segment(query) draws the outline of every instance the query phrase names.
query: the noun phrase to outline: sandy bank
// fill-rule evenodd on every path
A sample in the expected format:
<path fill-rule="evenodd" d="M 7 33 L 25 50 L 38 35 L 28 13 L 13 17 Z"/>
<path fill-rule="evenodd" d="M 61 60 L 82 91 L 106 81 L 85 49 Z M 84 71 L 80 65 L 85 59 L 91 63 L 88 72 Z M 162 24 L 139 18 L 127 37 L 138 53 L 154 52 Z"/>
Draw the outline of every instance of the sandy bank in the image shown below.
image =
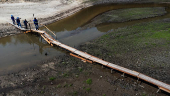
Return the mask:
<path fill-rule="evenodd" d="M 10 15 L 14 15 L 15 17 L 19 17 L 23 20 L 26 19 L 32 22 L 33 16 L 33 15 L 38 18 L 39 22 L 39 23 L 46 24 L 44 25 L 52 23 L 67 17 L 79 11 L 84 8 L 95 5 L 99 4 L 116 3 L 140 3 L 141 1 L 139 0 L 84 0 L 68 0 L 70 1 L 66 3 L 60 0 L 55 0 L 36 2 L 25 2 L 22 0 L 18 3 L 14 3 L 8 2 L 2 3 L 2 0 L 0 2 L 0 38 L 3 37 L 4 37 L 21 33 L 18 29 L 17 31 L 13 26 L 12 28 L 10 24 L 9 26 L 6 21 L 11 21 L 10 19 Z M 158 1 L 161 2 L 166 2 L 166 0 L 162 0 L 164 1 Z M 149 1 L 142 1 L 143 4 L 144 3 Z M 153 0 L 148 0 L 151 2 L 153 2 Z M 159 2 L 156 0 L 155 0 L 155 2 Z"/>
<path fill-rule="evenodd" d="M 71 1 L 67 3 L 64 3 L 60 1 L 62 0 L 58 0 L 56 1 L 52 1 L 34 2 L 29 2 L 11 3 L 8 2 L 4 3 L 0 3 L 0 22 L 0 39 L 1 37 L 5 37 L 7 36 L 16 34 L 21 33 L 19 30 L 15 30 L 15 28 L 8 24 L 7 25 L 7 21 L 11 21 L 10 18 L 11 15 L 13 15 L 16 17 L 20 17 L 22 21 L 23 20 L 26 19 L 30 22 L 32 22 L 33 18 L 33 13 L 34 15 L 34 17 L 38 18 L 40 24 L 45 24 L 45 25 L 59 20 L 69 16 L 90 5 L 93 5 L 89 3 L 87 4 L 82 4 L 82 2 L 81 0 L 77 0 Z"/>

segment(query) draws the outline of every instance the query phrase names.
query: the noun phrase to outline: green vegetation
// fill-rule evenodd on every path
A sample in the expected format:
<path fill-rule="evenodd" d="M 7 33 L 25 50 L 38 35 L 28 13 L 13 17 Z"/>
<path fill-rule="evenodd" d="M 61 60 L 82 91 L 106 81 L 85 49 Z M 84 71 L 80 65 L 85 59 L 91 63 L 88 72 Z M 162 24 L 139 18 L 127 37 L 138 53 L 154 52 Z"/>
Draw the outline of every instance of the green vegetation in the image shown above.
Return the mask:
<path fill-rule="evenodd" d="M 86 83 L 90 85 L 91 83 L 92 85 L 92 79 L 90 78 L 86 80 Z"/>
<path fill-rule="evenodd" d="M 82 71 L 84 70 L 80 67 L 78 68 L 81 73 Z"/>
<path fill-rule="evenodd" d="M 113 32 L 103 36 L 95 41 L 93 46 L 95 46 L 98 48 L 103 48 L 103 50 L 107 51 L 108 55 L 111 53 L 118 54 L 123 54 L 128 52 L 135 51 L 143 50 L 143 48 L 153 48 L 156 46 L 162 46 L 167 45 L 170 41 L 170 32 L 168 27 L 170 27 L 170 23 L 168 22 L 164 22 L 156 21 L 158 22 L 154 22 L 139 24 L 135 25 L 130 27 L 119 29 Z M 102 54 L 102 50 L 100 49 L 95 49 L 97 50 L 93 50 L 96 55 L 97 56 L 101 56 L 97 54 Z M 100 43 L 101 41 L 104 41 L 101 46 Z M 93 52 L 89 52 L 87 53 L 91 53 Z"/>
<path fill-rule="evenodd" d="M 42 91 L 39 93 L 43 94 L 46 92 Z"/>
<path fill-rule="evenodd" d="M 49 80 L 53 81 L 53 80 L 57 79 L 54 77 L 50 77 Z"/>
<path fill-rule="evenodd" d="M 96 23 L 95 24 L 101 23 L 114 22 L 122 22 L 134 20 L 146 18 L 151 17 L 159 16 L 165 14 L 166 12 L 164 7 L 148 7 L 144 8 L 134 8 L 122 9 L 114 10 L 107 12 L 104 14 L 98 16 L 92 21 Z"/>
<path fill-rule="evenodd" d="M 88 92 L 91 91 L 91 88 L 86 88 L 87 93 Z"/>
<path fill-rule="evenodd" d="M 133 68 L 131 66 L 137 66 L 132 64 L 137 64 L 137 60 L 139 60 L 141 69 L 142 70 L 138 70 L 143 73 L 149 75 L 149 71 L 141 71 L 147 66 L 151 67 L 150 71 L 151 70 L 155 68 L 157 68 L 161 66 L 161 64 L 165 64 L 166 66 L 162 66 L 164 67 L 168 66 L 168 57 L 170 57 L 170 55 L 167 50 L 169 50 L 170 44 L 170 19 L 166 19 L 162 20 L 149 22 L 146 22 L 122 28 L 117 29 L 112 32 L 106 34 L 95 40 L 90 43 L 87 43 L 83 46 L 81 48 L 82 51 L 86 50 L 86 52 L 90 54 L 100 58 L 104 58 L 104 60 L 115 63 L 118 63 L 125 67 L 129 68 Z M 164 60 L 160 59 L 164 57 Z M 135 68 L 132 70 L 137 70 Z M 131 64 L 129 66 L 127 64 Z M 98 55 L 101 54 L 103 55 Z M 115 59 L 112 58 L 114 57 Z"/>
<path fill-rule="evenodd" d="M 66 82 L 63 87 L 68 87 L 68 84 Z"/>
<path fill-rule="evenodd" d="M 68 77 L 69 75 L 66 73 L 63 74 L 64 77 Z"/>
<path fill-rule="evenodd" d="M 43 86 L 42 89 L 45 89 L 45 86 Z"/>
<path fill-rule="evenodd" d="M 142 96 L 147 96 L 147 94 L 146 93 L 142 93 Z"/>
<path fill-rule="evenodd" d="M 69 87 L 73 86 L 73 84 L 69 84 Z"/>
<path fill-rule="evenodd" d="M 74 90 L 73 95 L 77 95 L 78 93 L 79 92 L 75 91 Z"/>
<path fill-rule="evenodd" d="M 60 88 L 61 86 L 61 84 L 59 84 L 58 83 L 57 88 Z"/>

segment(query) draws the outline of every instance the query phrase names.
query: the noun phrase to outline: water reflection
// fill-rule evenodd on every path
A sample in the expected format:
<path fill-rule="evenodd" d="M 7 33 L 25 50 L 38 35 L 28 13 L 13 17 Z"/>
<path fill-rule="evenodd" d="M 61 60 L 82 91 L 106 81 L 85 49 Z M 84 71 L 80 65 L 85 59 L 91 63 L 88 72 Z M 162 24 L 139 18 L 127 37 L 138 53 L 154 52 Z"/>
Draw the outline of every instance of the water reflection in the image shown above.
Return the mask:
<path fill-rule="evenodd" d="M 165 15 L 156 17 L 149 18 L 145 19 L 137 20 L 130 21 L 117 23 L 107 23 L 103 24 L 105 23 L 96 26 L 99 31 L 102 32 L 107 32 L 113 29 L 116 29 L 120 27 L 120 28 L 123 27 L 130 26 L 138 23 L 149 22 L 163 19 L 168 18 L 170 17 L 170 7 L 166 7 L 165 9 L 167 13 Z"/>
<path fill-rule="evenodd" d="M 47 26 L 47 27 L 53 31 L 58 32 L 63 32 L 68 31 L 75 30 L 80 27 L 86 24 L 93 18 L 98 15 L 103 14 L 101 13 L 106 12 L 110 10 L 118 9 L 135 8 L 152 7 L 167 7 L 170 5 L 168 4 L 111 4 L 109 5 L 99 5 L 90 7 L 82 10 L 73 15 L 68 17 L 68 18 L 58 21 Z M 103 32 L 105 31 L 100 31 Z M 126 25 L 125 23 L 124 25 Z"/>
<path fill-rule="evenodd" d="M 11 36 L 3 38 L 0 39 L 0 75 L 4 73 L 4 72 L 11 71 L 11 65 L 15 71 L 19 66 L 22 68 L 26 66 L 31 66 L 33 65 L 37 63 L 35 62 L 43 61 L 55 56 L 64 54 L 63 53 L 63 52 L 56 50 L 60 50 L 56 47 L 52 47 L 49 45 L 42 39 L 38 36 L 29 34 L 21 34 L 19 35 Z M 46 57 L 45 53 L 49 53 L 48 54 Z"/>

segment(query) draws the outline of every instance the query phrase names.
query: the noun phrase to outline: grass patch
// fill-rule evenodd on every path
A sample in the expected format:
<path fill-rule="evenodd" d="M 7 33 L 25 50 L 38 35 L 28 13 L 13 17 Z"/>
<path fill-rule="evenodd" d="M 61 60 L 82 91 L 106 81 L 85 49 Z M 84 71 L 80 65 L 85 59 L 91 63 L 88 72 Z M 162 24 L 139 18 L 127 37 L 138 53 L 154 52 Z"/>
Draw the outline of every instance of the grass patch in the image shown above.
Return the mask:
<path fill-rule="evenodd" d="M 50 77 L 49 80 L 52 81 L 56 79 L 55 77 Z"/>
<path fill-rule="evenodd" d="M 85 89 L 85 86 L 83 86 L 83 89 Z"/>
<path fill-rule="evenodd" d="M 77 90 L 76 92 L 75 90 L 73 93 L 74 96 L 78 94 Z"/>
<path fill-rule="evenodd" d="M 147 23 L 137 24 L 136 25 L 125 28 L 115 30 L 115 32 L 109 33 L 105 36 L 105 35 L 98 39 L 93 42 L 95 44 L 93 45 L 98 45 L 97 47 L 101 47 L 98 49 L 92 49 L 96 52 L 103 52 L 103 50 L 107 50 L 106 52 L 110 54 L 108 55 L 117 54 L 122 54 L 126 53 L 130 51 L 136 51 L 143 50 L 144 47 L 150 48 L 154 47 L 158 45 L 163 45 L 168 44 L 166 43 L 170 41 L 170 32 L 168 27 L 170 27 L 170 23 L 166 22 L 162 22 L 159 21 L 155 22 L 151 22 Z M 108 43 L 100 43 L 101 39 L 102 40 Z M 101 56 L 97 53 L 94 53 L 95 56 Z M 88 52 L 88 51 L 86 52 L 91 53 L 93 52 Z M 99 44 L 100 44 L 102 45 L 99 46 Z M 103 53 L 102 56 L 104 55 Z"/>
<path fill-rule="evenodd" d="M 147 94 L 146 93 L 142 93 L 142 96 L 147 96 Z"/>
<path fill-rule="evenodd" d="M 146 18 L 150 17 L 159 16 L 165 14 L 166 12 L 164 7 L 147 7 L 145 8 L 132 8 L 122 9 L 114 10 L 107 12 L 106 13 L 101 15 L 97 17 L 96 18 L 94 21 L 100 21 L 104 23 L 109 22 L 120 22 L 133 20 Z"/>
<path fill-rule="evenodd" d="M 166 30 L 164 30 L 162 31 L 156 32 L 151 36 L 152 38 L 161 39 L 165 39 L 170 41 L 170 31 Z"/>
<path fill-rule="evenodd" d="M 70 87 L 74 85 L 72 84 L 67 85 Z"/>
<path fill-rule="evenodd" d="M 42 91 L 39 93 L 43 94 L 46 92 Z"/>
<path fill-rule="evenodd" d="M 90 78 L 86 80 L 86 83 L 90 85 L 91 83 L 92 85 L 92 79 Z"/>
<path fill-rule="evenodd" d="M 91 91 L 91 88 L 86 88 L 86 91 L 89 92 Z"/>
<path fill-rule="evenodd" d="M 164 60 L 158 59 L 156 58 L 163 58 L 162 53 L 163 55 L 165 50 L 169 50 L 170 42 L 170 19 L 162 19 L 164 20 L 160 20 L 154 21 L 141 23 L 139 24 L 135 24 L 135 25 L 117 29 L 112 32 L 106 34 L 99 38 L 94 40 L 91 42 L 84 45 L 83 46 L 81 50 L 85 51 L 90 54 L 99 58 L 103 58 L 105 60 L 109 62 L 112 62 L 120 64 L 125 67 L 130 68 L 126 63 L 130 64 L 130 66 L 134 66 L 136 65 L 131 65 L 132 63 L 136 64 L 136 63 L 139 58 L 139 62 L 143 65 L 139 67 L 144 67 L 145 65 L 150 68 L 152 69 L 160 67 L 160 64 L 163 63 L 168 64 L 168 60 L 166 58 Z M 148 71 L 144 71 L 144 75 L 145 74 L 149 75 Z M 142 58 L 147 58 L 147 60 L 143 60 Z M 102 44 L 101 41 L 105 41 Z M 164 56 L 170 56 L 165 54 Z M 102 53 L 102 55 L 98 54 Z M 115 58 L 113 61 L 113 57 Z"/>

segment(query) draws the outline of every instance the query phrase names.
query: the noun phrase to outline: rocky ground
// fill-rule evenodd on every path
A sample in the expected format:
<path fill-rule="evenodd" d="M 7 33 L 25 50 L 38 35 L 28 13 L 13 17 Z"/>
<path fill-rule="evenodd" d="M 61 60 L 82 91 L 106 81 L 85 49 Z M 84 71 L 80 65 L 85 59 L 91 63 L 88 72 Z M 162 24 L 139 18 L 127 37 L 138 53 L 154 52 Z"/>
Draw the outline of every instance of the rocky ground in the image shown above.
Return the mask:
<path fill-rule="evenodd" d="M 170 23 L 169 24 L 170 19 L 168 18 L 166 19 L 165 19 L 153 22 L 149 22 L 131 26 L 130 27 L 122 28 L 115 30 L 109 34 L 105 35 L 98 39 L 81 46 L 81 50 L 82 50 L 97 57 L 103 58 L 104 60 L 115 63 L 116 64 L 120 64 L 120 65 L 133 70 L 137 70 L 142 73 L 146 74 L 159 80 L 163 81 L 167 83 L 170 83 L 168 73 L 169 75 L 169 59 L 168 61 L 169 55 L 169 35 L 168 35 Z"/>
<path fill-rule="evenodd" d="M 50 60 L 41 64 L 39 64 L 35 67 L 24 69 L 17 72 L 8 74 L 6 75 L 0 76 L 0 96 L 88 96 L 135 96 L 133 95 L 142 96 L 169 96 L 169 94 L 162 91 L 163 92 L 156 93 L 157 89 L 158 88 L 143 81 L 137 82 L 137 78 L 126 75 L 122 77 L 122 73 L 115 71 L 111 74 L 110 69 L 99 65 L 95 63 L 91 64 L 89 63 L 85 63 L 78 59 L 74 57 L 68 55 L 69 53 L 64 56 L 57 57 Z M 169 72 L 169 56 L 170 58 L 169 49 L 169 35 L 170 19 L 168 18 L 166 19 L 160 20 L 147 23 L 143 23 L 123 28 L 117 29 L 95 40 L 86 43 L 82 45 L 80 45 L 79 49 L 90 54 L 108 61 L 130 69 L 135 70 L 167 83 L 170 84 Z M 4 32 L 3 34 L 7 35 L 6 32 L 11 32 L 16 28 L 11 28 L 11 31 L 2 23 L 3 29 L 0 33 Z M 90 24 L 94 24 L 94 26 L 101 23 L 101 18 L 95 17 Z M 110 11 L 110 12 L 100 15 L 101 16 L 107 18 L 117 11 Z M 155 13 L 163 12 L 154 16 L 159 16 L 162 14 L 166 13 L 164 8 L 157 8 L 158 11 Z M 123 21 L 131 20 L 134 18 L 126 18 L 124 19 L 119 19 Z M 57 20 L 55 16 L 51 18 L 51 22 Z M 154 17 L 151 14 L 147 14 L 146 17 Z M 42 23 L 46 21 L 46 19 L 39 19 Z M 145 17 L 139 17 L 138 19 L 144 18 Z M 113 22 L 115 20 L 109 19 Z M 121 13 L 117 16 L 120 17 Z M 108 21 L 103 18 L 105 20 L 102 22 Z M 133 11 L 129 9 L 129 12 Z M 49 22 L 44 24 L 51 23 Z M 95 22 L 98 21 L 98 23 Z"/>
<path fill-rule="evenodd" d="M 45 63 L 37 66 L 38 67 L 31 68 L 25 69 L 27 70 L 22 70 L 16 73 L 8 74 L 8 76 L 0 76 L 1 84 L 0 96 L 65 96 L 95 96 L 135 96 L 133 95 L 140 96 L 148 96 L 146 95 L 153 96 L 151 95 L 158 96 L 168 96 L 168 94 L 164 93 L 156 93 L 157 89 L 150 85 L 144 83 L 140 81 L 138 83 L 136 78 L 133 78 L 128 76 L 122 77 L 122 73 L 115 71 L 114 71 L 112 75 L 109 68 L 106 68 L 102 69 L 101 65 L 96 64 L 84 63 L 80 60 L 76 58 L 72 57 L 68 55 L 65 55 L 65 56 L 57 58 L 52 59 L 52 62 L 43 62 Z"/>

